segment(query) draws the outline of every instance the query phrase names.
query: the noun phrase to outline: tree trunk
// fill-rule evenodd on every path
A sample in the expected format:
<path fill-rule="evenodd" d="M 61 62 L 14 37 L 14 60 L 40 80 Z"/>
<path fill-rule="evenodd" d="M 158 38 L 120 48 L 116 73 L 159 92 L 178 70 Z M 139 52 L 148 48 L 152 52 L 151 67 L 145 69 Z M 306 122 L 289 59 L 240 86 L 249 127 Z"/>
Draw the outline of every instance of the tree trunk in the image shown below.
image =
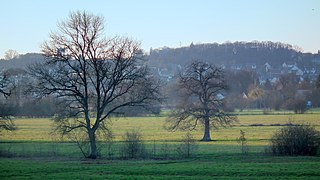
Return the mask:
<path fill-rule="evenodd" d="M 88 135 L 89 135 L 90 145 L 90 155 L 86 158 L 96 159 L 97 157 L 97 149 L 96 142 L 95 131 L 93 130 L 89 130 Z"/>
<path fill-rule="evenodd" d="M 209 118 L 207 118 L 205 119 L 204 128 L 204 135 L 201 141 L 211 141 L 210 132 L 210 127 Z"/>

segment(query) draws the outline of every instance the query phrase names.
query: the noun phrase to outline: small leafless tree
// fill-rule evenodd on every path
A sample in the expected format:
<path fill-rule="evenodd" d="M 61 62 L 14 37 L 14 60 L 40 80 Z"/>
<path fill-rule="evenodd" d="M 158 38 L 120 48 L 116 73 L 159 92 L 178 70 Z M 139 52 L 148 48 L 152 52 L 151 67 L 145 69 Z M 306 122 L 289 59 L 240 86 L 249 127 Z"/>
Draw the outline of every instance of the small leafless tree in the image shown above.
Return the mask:
<path fill-rule="evenodd" d="M 248 152 L 247 140 L 245 136 L 245 131 L 241 130 L 240 131 L 240 135 L 238 139 L 238 143 L 239 142 L 241 146 L 241 150 L 242 154 L 247 154 Z"/>
<path fill-rule="evenodd" d="M 122 154 L 123 156 L 129 158 L 140 158 L 145 156 L 146 154 L 146 150 L 145 145 L 142 139 L 142 136 L 140 132 L 136 130 L 130 130 L 132 131 L 127 131 L 123 137 L 124 140 L 122 150 L 121 148 Z"/>
<path fill-rule="evenodd" d="M 100 129 L 104 129 L 103 123 L 109 120 L 112 115 L 121 113 L 121 108 L 129 106 L 137 106 L 148 107 L 150 104 L 161 100 L 160 90 L 159 89 L 160 83 L 150 75 L 148 69 L 139 59 L 141 55 L 140 44 L 132 39 L 120 37 L 108 38 L 104 37 L 104 22 L 103 17 L 98 16 L 85 12 L 72 12 L 67 20 L 58 23 L 58 32 L 50 34 L 50 40 L 45 42 L 42 46 L 42 51 L 49 60 L 41 64 L 37 64 L 29 68 L 30 74 L 38 81 L 32 88 L 34 95 L 54 95 L 62 101 L 62 107 L 55 119 L 57 128 L 62 134 L 66 134 L 76 129 L 82 129 L 87 133 L 90 144 L 90 153 L 85 157 L 92 158 L 97 158 L 96 132 Z"/>
<path fill-rule="evenodd" d="M 216 128 L 219 126 L 226 126 L 236 121 L 236 117 L 227 114 L 222 110 L 222 103 L 223 99 L 222 94 L 226 88 L 226 86 L 222 70 L 210 64 L 198 61 L 192 63 L 182 72 L 180 74 L 178 85 L 180 89 L 180 101 L 178 105 L 168 118 L 166 127 L 171 130 L 181 129 L 184 130 L 194 130 L 197 126 L 199 124 L 204 126 L 204 133 L 202 141 L 211 141 L 210 130 L 212 128 Z"/>
<path fill-rule="evenodd" d="M 190 132 L 187 132 L 183 138 L 180 145 L 178 146 L 177 150 L 180 156 L 181 155 L 183 157 L 190 158 L 195 152 L 197 148 L 197 144 L 196 144 L 195 140 Z"/>

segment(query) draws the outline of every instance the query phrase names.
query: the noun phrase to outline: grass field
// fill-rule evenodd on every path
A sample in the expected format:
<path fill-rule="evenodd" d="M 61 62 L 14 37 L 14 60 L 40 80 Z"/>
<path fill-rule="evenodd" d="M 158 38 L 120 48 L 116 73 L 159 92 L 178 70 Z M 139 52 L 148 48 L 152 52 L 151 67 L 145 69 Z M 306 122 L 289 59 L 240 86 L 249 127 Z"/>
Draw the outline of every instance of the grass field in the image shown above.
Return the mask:
<path fill-rule="evenodd" d="M 320 157 L 281 157 L 261 156 L 252 155 L 244 157 L 237 155 L 230 155 L 228 156 L 213 156 L 201 159 L 175 160 L 166 161 L 144 160 L 131 160 L 125 161 L 113 160 L 84 160 L 48 159 L 10 159 L 2 158 L 0 162 L 1 172 L 0 179 L 21 179 L 25 178 L 34 179 L 319 179 L 320 175 L 319 163 Z"/>
<path fill-rule="evenodd" d="M 248 141 L 254 143 L 251 145 L 261 145 L 260 140 L 265 140 L 269 139 L 275 131 L 281 127 L 280 125 L 286 124 L 290 122 L 294 124 L 308 124 L 315 125 L 316 129 L 320 130 L 320 114 L 315 113 L 316 114 L 288 115 L 242 115 L 238 116 L 239 122 L 228 128 L 223 128 L 211 131 L 213 139 L 219 141 L 235 141 L 239 136 L 240 129 L 246 132 L 246 137 Z M 171 132 L 167 131 L 163 128 L 164 126 L 165 117 L 131 117 L 129 118 L 120 118 L 111 120 L 112 130 L 115 137 L 115 141 L 120 141 L 125 132 L 132 129 L 139 130 L 142 134 L 145 141 L 178 141 L 186 132 L 181 131 Z M 51 134 L 52 130 L 52 121 L 49 119 L 19 119 L 15 120 L 18 130 L 16 131 L 2 134 L 1 141 L 41 141 L 56 141 L 60 138 Z M 192 132 L 192 133 L 196 139 L 201 139 L 202 135 L 202 129 L 200 128 L 196 131 Z"/>
<path fill-rule="evenodd" d="M 215 141 L 209 142 L 197 142 L 197 151 L 193 157 L 187 159 L 179 158 L 175 150 L 185 132 L 169 132 L 163 129 L 165 117 L 139 117 L 121 118 L 112 120 L 112 130 L 115 136 L 113 149 L 117 149 L 121 144 L 123 134 L 129 130 L 135 129 L 141 132 L 147 148 L 151 153 L 156 146 L 157 152 L 150 160 L 120 160 L 116 158 L 111 158 L 107 155 L 106 146 L 102 146 L 102 159 L 94 161 L 83 159 L 80 151 L 75 144 L 65 139 L 61 140 L 52 135 L 52 128 L 50 119 L 19 119 L 15 121 L 19 129 L 15 132 L 1 134 L 0 149 L 4 152 L 10 152 L 13 158 L 0 157 L 0 179 L 17 179 L 24 178 L 41 179 L 45 178 L 56 179 L 95 179 L 99 178 L 126 179 L 211 179 L 215 178 L 238 179 L 320 179 L 320 157 L 276 157 L 265 154 L 265 149 L 273 133 L 286 124 L 290 122 L 294 124 L 312 124 L 320 131 L 320 113 L 300 115 L 285 114 L 277 115 L 238 115 L 239 122 L 230 127 L 212 131 L 212 136 Z M 246 155 L 241 154 L 240 146 L 237 141 L 240 130 L 246 131 L 247 144 L 250 152 Z M 155 160 L 154 158 L 161 154 L 161 150 L 165 145 L 170 150 L 169 159 Z M 199 140 L 202 136 L 202 128 L 191 133 Z M 115 151 L 112 157 L 118 157 Z"/>

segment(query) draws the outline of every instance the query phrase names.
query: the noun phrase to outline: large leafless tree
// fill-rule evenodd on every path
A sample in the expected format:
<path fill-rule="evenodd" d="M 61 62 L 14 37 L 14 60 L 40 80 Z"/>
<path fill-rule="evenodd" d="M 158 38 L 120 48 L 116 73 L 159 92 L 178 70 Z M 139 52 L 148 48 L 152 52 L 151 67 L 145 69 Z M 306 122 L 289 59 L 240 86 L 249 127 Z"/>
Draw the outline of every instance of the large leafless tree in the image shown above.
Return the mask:
<path fill-rule="evenodd" d="M 194 130 L 198 125 L 202 125 L 204 128 L 204 133 L 202 141 L 211 141 L 210 129 L 229 125 L 235 121 L 236 121 L 236 117 L 228 115 L 228 114 L 221 110 L 223 101 L 223 94 L 226 89 L 226 86 L 222 70 L 210 64 L 198 61 L 196 61 L 187 66 L 183 72 L 181 72 L 178 80 L 178 84 L 180 91 L 180 101 L 175 110 L 171 114 L 167 120 L 167 127 L 171 130 L 181 129 L 184 130 Z"/>
<path fill-rule="evenodd" d="M 34 87 L 36 95 L 54 95 L 62 100 L 65 108 L 59 114 L 59 118 L 56 118 L 57 128 L 64 134 L 80 129 L 86 132 L 90 143 L 90 151 L 87 158 L 97 158 L 97 144 L 96 134 L 99 129 L 106 128 L 105 124 L 113 114 L 121 113 L 121 108 L 131 106 L 140 106 L 147 107 L 153 102 L 161 100 L 161 96 L 159 92 L 160 83 L 150 75 L 147 67 L 140 63 L 139 58 L 141 54 L 140 44 L 132 39 L 120 37 L 106 38 L 104 32 L 104 22 L 103 17 L 84 12 L 72 12 L 65 21 L 58 23 L 58 31 L 50 34 L 50 39 L 42 45 L 42 51 L 48 59 L 44 64 L 39 64 L 34 66 L 29 69 L 32 76 L 37 79 L 37 83 Z"/>

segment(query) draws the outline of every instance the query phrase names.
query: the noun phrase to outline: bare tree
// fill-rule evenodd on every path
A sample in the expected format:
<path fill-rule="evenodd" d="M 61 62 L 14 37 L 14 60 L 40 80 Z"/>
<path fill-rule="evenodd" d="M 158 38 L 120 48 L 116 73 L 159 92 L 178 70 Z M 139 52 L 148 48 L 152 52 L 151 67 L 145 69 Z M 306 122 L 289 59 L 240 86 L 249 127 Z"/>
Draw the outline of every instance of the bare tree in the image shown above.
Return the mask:
<path fill-rule="evenodd" d="M 13 122 L 10 116 L 12 116 L 14 110 L 12 106 L 8 103 L 6 101 L 8 96 L 9 97 L 11 94 L 11 92 L 13 88 L 14 87 L 12 82 L 9 78 L 8 74 L 6 72 L 2 71 L 0 74 L 0 95 L 2 96 L 0 100 L 0 131 L 2 130 L 6 130 L 11 131 L 16 129 L 16 127 Z"/>
<path fill-rule="evenodd" d="M 4 71 L 3 71 L 1 72 L 0 73 L 0 94 L 6 97 L 10 96 L 12 88 L 12 83 L 9 79 L 9 78 L 8 74 Z"/>
<path fill-rule="evenodd" d="M 149 74 L 148 68 L 138 61 L 141 52 L 139 43 L 128 38 L 116 37 L 108 39 L 104 36 L 104 22 L 103 17 L 98 16 L 85 12 L 81 12 L 77 11 L 70 14 L 67 20 L 58 23 L 58 32 L 50 34 L 50 40 L 46 42 L 42 45 L 42 51 L 49 59 L 43 64 L 38 64 L 29 68 L 30 74 L 37 80 L 37 84 L 33 88 L 36 95 L 45 95 L 52 94 L 61 99 L 64 106 L 55 120 L 58 129 L 62 134 L 66 134 L 76 129 L 81 129 L 87 133 L 90 144 L 90 152 L 86 157 L 95 159 L 97 156 L 97 139 L 96 134 L 98 130 L 103 130 L 105 122 L 109 120 L 112 115 L 121 113 L 121 108 L 129 106 L 138 106 L 147 107 L 153 102 L 162 100 L 159 90 L 160 83 Z"/>
<path fill-rule="evenodd" d="M 316 86 L 319 90 L 320 88 L 320 74 L 319 74 L 316 81 Z"/>
<path fill-rule="evenodd" d="M 256 103 L 255 109 L 256 108 L 262 109 L 260 108 L 265 108 L 265 103 L 263 102 L 266 95 L 265 91 L 260 87 L 255 85 L 251 85 L 253 86 L 250 86 L 248 94 L 249 99 L 253 101 L 253 102 L 257 102 Z"/>
<path fill-rule="evenodd" d="M 5 54 L 5 59 L 8 60 L 9 60 L 19 57 L 19 53 L 15 50 L 10 49 L 6 51 Z"/>
<path fill-rule="evenodd" d="M 184 130 L 194 130 L 197 126 L 199 124 L 204 126 L 204 133 L 202 141 L 211 141 L 210 130 L 212 128 L 216 128 L 219 126 L 225 126 L 229 125 L 236 120 L 236 117 L 229 115 L 222 111 L 222 103 L 223 99 L 222 94 L 226 87 L 222 70 L 210 64 L 202 62 L 193 62 L 191 65 L 187 66 L 184 72 L 180 73 L 178 85 L 181 93 L 179 105 L 176 108 L 171 114 L 167 120 L 167 127 L 171 130 L 181 129 Z"/>

